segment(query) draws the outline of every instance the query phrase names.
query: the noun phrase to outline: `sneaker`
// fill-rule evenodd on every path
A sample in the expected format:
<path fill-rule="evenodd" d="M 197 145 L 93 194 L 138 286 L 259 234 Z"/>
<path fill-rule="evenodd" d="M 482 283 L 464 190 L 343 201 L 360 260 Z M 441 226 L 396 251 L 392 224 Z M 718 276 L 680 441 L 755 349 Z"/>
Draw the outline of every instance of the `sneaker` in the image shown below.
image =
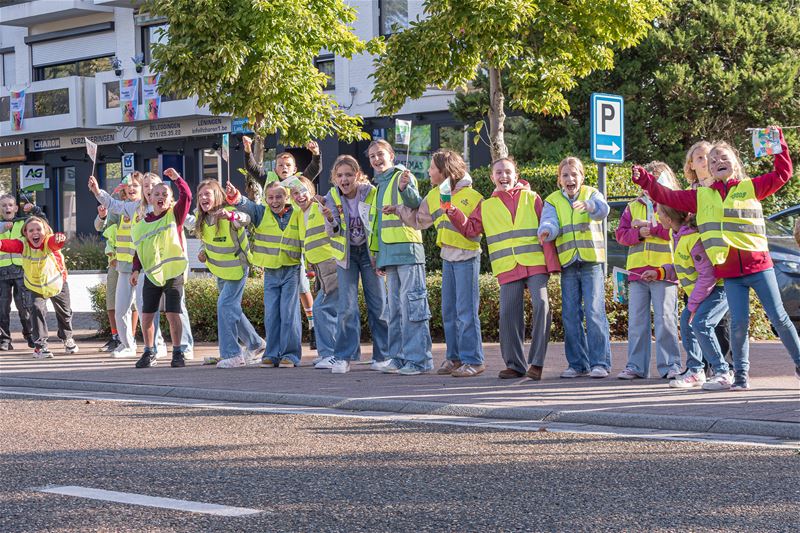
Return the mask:
<path fill-rule="evenodd" d="M 591 378 L 595 378 L 597 379 L 601 378 L 605 378 L 609 376 L 608 370 L 601 366 L 596 366 L 591 369 L 590 375 Z"/>
<path fill-rule="evenodd" d="M 336 362 L 336 358 L 332 356 L 324 357 L 324 358 L 313 366 L 316 369 L 324 369 L 328 370 L 333 368 L 334 363 Z"/>
<path fill-rule="evenodd" d="M 64 341 L 65 353 L 68 354 L 73 354 L 78 353 L 79 350 L 73 338 L 70 338 Z"/>
<path fill-rule="evenodd" d="M 331 367 L 331 373 L 336 374 L 344 374 L 350 372 L 350 362 L 343 360 L 335 360 Z"/>
<path fill-rule="evenodd" d="M 0 341 L 0 351 L 8 351 L 13 350 L 13 346 L 12 346 L 10 341 L 8 340 L 2 340 L 4 341 Z"/>
<path fill-rule="evenodd" d="M 282 358 L 277 366 L 280 368 L 294 368 L 295 364 L 291 359 L 287 358 Z"/>
<path fill-rule="evenodd" d="M 34 349 L 36 346 L 32 338 L 30 337 L 26 337 L 26 341 L 29 348 Z"/>
<path fill-rule="evenodd" d="M 732 384 L 732 377 L 730 373 L 726 373 L 724 374 L 716 375 L 708 380 L 706 383 L 702 384 L 702 390 L 714 391 L 729 390 Z"/>
<path fill-rule="evenodd" d="M 617 379 L 627 380 L 631 380 L 638 379 L 643 377 L 636 373 L 633 369 L 626 368 L 617 375 Z"/>
<path fill-rule="evenodd" d="M 115 359 L 128 358 L 135 358 L 137 355 L 137 351 L 136 347 L 130 348 L 124 348 L 120 347 L 120 348 L 116 350 L 111 352 L 110 357 Z"/>
<path fill-rule="evenodd" d="M 730 388 L 730 390 L 735 391 L 744 391 L 750 389 L 749 377 L 747 373 L 743 372 L 737 372 L 735 374 L 733 383 Z"/>
<path fill-rule="evenodd" d="M 33 358 L 37 359 L 50 359 L 54 358 L 53 353 L 46 348 L 38 348 L 34 348 Z"/>
<path fill-rule="evenodd" d="M 315 357 L 312 361 L 310 365 L 315 367 L 318 363 L 322 362 L 326 358 L 322 356 L 317 356 L 319 357 Z"/>
<path fill-rule="evenodd" d="M 120 342 L 117 334 L 113 334 L 109 341 L 104 344 L 98 351 L 105 352 L 112 352 L 119 346 Z M 2 349 L 1 344 L 0 345 L 0 349 Z"/>
<path fill-rule="evenodd" d="M 260 367 L 265 368 L 274 368 L 278 367 L 278 362 L 271 359 L 267 357 L 262 357 Z"/>
<path fill-rule="evenodd" d="M 395 359 L 391 359 L 381 368 L 381 372 L 389 374 L 394 374 L 398 373 L 403 366 Z"/>
<path fill-rule="evenodd" d="M 438 370 L 436 371 L 437 375 L 449 375 L 463 364 L 459 361 L 457 361 L 446 359 L 442 364 Z"/>
<path fill-rule="evenodd" d="M 570 367 L 564 371 L 560 374 L 560 378 L 571 379 L 571 378 L 584 377 L 589 375 L 589 371 L 578 371 Z"/>
<path fill-rule="evenodd" d="M 670 388 L 686 389 L 698 387 L 701 387 L 707 382 L 704 369 L 696 372 L 687 372 L 677 376 L 668 383 Z"/>
<path fill-rule="evenodd" d="M 370 365 L 370 370 L 382 372 L 385 368 L 391 364 L 392 360 L 376 361 L 373 360 Z"/>
<path fill-rule="evenodd" d="M 144 353 L 142 355 L 139 360 L 135 363 L 135 368 L 145 368 L 152 367 L 157 365 L 157 358 L 156 354 L 149 349 L 145 349 Z"/>
<path fill-rule="evenodd" d="M 184 352 L 179 348 L 175 348 L 172 353 L 172 357 L 170 365 L 173 368 L 180 368 L 186 366 Z"/>
<path fill-rule="evenodd" d="M 472 377 L 477 376 L 481 374 L 485 371 L 485 365 L 481 364 L 463 364 L 452 372 L 450 375 L 453 377 Z"/>
<path fill-rule="evenodd" d="M 206 356 L 203 361 L 203 365 L 209 366 L 211 365 L 215 365 L 221 361 L 221 358 L 218 356 Z"/>
<path fill-rule="evenodd" d="M 416 363 L 408 362 L 400 368 L 397 373 L 404 376 L 419 375 L 428 372 L 430 370 L 424 370 L 420 368 Z"/>
<path fill-rule="evenodd" d="M 246 349 L 244 354 L 246 361 L 248 365 L 255 365 L 259 363 L 264 352 L 266 348 L 266 342 L 262 341 L 261 345 L 254 349 Z"/>
<path fill-rule="evenodd" d="M 681 375 L 681 373 L 680 369 L 674 369 L 674 368 L 669 370 L 665 378 L 668 380 L 673 380 L 677 378 Z"/>
<path fill-rule="evenodd" d="M 245 356 L 241 355 L 238 355 L 233 357 L 222 359 L 216 364 L 216 368 L 234 368 L 248 365 Z"/>

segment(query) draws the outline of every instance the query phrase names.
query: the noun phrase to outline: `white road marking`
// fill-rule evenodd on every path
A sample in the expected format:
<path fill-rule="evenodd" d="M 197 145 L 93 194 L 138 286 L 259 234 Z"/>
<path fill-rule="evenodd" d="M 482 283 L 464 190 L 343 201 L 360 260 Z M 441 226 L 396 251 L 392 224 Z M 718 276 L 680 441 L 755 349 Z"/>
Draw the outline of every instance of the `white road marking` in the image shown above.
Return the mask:
<path fill-rule="evenodd" d="M 278 414 L 337 417 L 391 421 L 401 423 L 415 423 L 510 430 L 514 431 L 564 433 L 657 440 L 695 442 L 790 449 L 800 449 L 800 442 L 775 437 L 751 435 L 736 435 L 665 430 L 566 423 L 544 422 L 537 420 L 515 420 L 443 415 L 390 413 L 377 411 L 347 411 L 328 408 L 220 401 L 216 402 L 196 399 L 161 399 L 155 400 L 148 396 L 111 393 L 93 393 L 66 390 L 1 387 L 0 394 L 64 398 L 164 406 L 172 406 Z"/>
<path fill-rule="evenodd" d="M 150 496 L 139 494 L 104 490 L 95 488 L 76 486 L 54 486 L 35 489 L 40 492 L 71 496 L 126 504 L 170 509 L 182 511 L 223 516 L 244 516 L 261 513 L 261 510 L 174 499 Z"/>

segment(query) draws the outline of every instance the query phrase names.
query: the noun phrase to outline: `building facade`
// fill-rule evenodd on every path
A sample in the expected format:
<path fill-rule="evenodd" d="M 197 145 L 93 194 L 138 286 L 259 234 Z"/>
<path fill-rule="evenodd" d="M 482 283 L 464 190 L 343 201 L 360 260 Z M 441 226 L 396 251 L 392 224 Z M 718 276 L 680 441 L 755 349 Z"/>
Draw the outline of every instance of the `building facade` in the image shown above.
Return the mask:
<path fill-rule="evenodd" d="M 92 222 L 97 204 L 85 185 L 94 165 L 86 155 L 85 137 L 98 145 L 95 173 L 104 188 L 113 188 L 130 169 L 159 172 L 169 167 L 176 167 L 193 186 L 205 178 L 228 179 L 242 187 L 245 178 L 236 170 L 245 166 L 240 136 L 246 130 L 240 118 L 214 116 L 193 99 L 172 99 L 162 95 L 157 119 L 150 119 L 143 85 L 152 73 L 148 67 L 152 44 L 168 36 L 166 23 L 140 11 L 136 0 L 37 0 L 24 2 L 0 0 L 0 74 L 0 191 L 16 191 L 32 170 L 44 175 L 44 189 L 29 195 L 44 208 L 53 227 L 69 234 L 93 234 Z M 488 151 L 464 142 L 463 126 L 446 111 L 454 93 L 430 89 L 422 98 L 408 103 L 395 117 L 380 117 L 372 97 L 372 56 L 364 55 L 349 59 L 321 53 L 316 64 L 331 80 L 327 88 L 348 113 L 362 115 L 367 133 L 393 141 L 394 118 L 412 119 L 412 143 L 407 153 L 398 153 L 398 162 L 406 162 L 420 176 L 425 175 L 431 152 L 443 145 L 466 153 L 474 164 L 487 164 Z M 351 0 L 359 15 L 353 31 L 364 41 L 380 34 L 387 35 L 421 14 L 421 0 Z M 323 155 L 323 171 L 320 181 L 321 193 L 327 190 L 330 165 L 339 154 L 355 155 L 367 169 L 365 153 L 368 142 L 348 143 L 329 138 L 319 140 Z M 222 134 L 232 132 L 230 170 L 220 155 Z M 265 140 L 265 161 L 270 162 L 276 151 L 286 149 L 273 137 Z M 303 148 L 291 148 L 301 168 L 311 157 Z M 25 106 L 21 124 L 13 124 L 13 104 Z M 137 84 L 126 91 L 120 85 Z M 127 104 L 134 94 L 135 104 Z"/>

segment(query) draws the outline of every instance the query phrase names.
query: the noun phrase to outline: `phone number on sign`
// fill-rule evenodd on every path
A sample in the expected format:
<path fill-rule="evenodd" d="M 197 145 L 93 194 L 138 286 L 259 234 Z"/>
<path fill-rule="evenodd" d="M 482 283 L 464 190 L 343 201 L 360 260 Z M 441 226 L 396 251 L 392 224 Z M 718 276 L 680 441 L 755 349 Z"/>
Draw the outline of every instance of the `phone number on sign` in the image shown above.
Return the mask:
<path fill-rule="evenodd" d="M 182 129 L 165 129 L 167 130 L 152 131 L 148 132 L 148 138 L 153 139 L 169 137 L 177 137 L 182 135 Z"/>

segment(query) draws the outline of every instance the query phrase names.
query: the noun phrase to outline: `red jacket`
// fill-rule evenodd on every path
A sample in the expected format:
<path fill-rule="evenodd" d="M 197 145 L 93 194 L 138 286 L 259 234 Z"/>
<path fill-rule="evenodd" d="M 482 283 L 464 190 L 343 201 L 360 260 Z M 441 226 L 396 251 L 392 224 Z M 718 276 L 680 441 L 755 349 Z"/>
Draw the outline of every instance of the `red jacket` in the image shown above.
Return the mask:
<path fill-rule="evenodd" d="M 506 284 L 538 274 L 546 274 L 560 271 L 560 264 L 554 243 L 548 242 L 543 244 L 546 265 L 531 267 L 517 264 L 512 270 L 501 274 L 497 277 L 500 284 Z M 480 236 L 483 232 L 481 208 L 480 202 L 467 219 L 463 212 L 456 210 L 453 215 L 448 215 L 455 228 L 467 238 Z M 521 179 L 515 187 L 508 191 L 494 191 L 492 196 L 500 198 L 511 214 L 513 222 L 520 197 L 519 191 L 529 188 L 528 183 Z M 535 206 L 537 217 L 541 218 L 543 203 L 541 197 L 537 195 Z"/>
<path fill-rule="evenodd" d="M 769 252 L 753 252 L 731 248 L 725 262 L 715 266 L 715 275 L 719 278 L 736 278 L 760 272 L 773 267 Z M 671 190 L 656 182 L 656 178 L 648 173 L 641 167 L 634 167 L 639 169 L 640 178 L 632 180 L 647 191 L 653 200 L 679 210 L 693 213 L 697 213 L 697 190 Z M 793 168 L 787 145 L 781 131 L 780 138 L 782 152 L 774 157 L 774 171 L 751 179 L 752 180 L 756 197 L 761 200 L 773 194 L 792 178 Z M 717 181 L 710 186 L 725 199 L 730 188 L 740 182 L 735 179 L 730 179 L 725 183 Z"/>
<path fill-rule="evenodd" d="M 52 234 L 46 237 L 41 247 L 37 248 L 28 240 L 28 244 L 31 248 L 40 249 L 46 246 L 53 254 L 59 269 L 62 273 L 62 276 L 65 282 L 67 278 L 67 270 L 65 266 L 63 255 L 60 251 L 66 242 L 59 243 L 55 241 Z M 9 253 L 22 254 L 24 251 L 24 242 L 20 239 L 2 239 L 0 242 L 0 251 Z"/>

